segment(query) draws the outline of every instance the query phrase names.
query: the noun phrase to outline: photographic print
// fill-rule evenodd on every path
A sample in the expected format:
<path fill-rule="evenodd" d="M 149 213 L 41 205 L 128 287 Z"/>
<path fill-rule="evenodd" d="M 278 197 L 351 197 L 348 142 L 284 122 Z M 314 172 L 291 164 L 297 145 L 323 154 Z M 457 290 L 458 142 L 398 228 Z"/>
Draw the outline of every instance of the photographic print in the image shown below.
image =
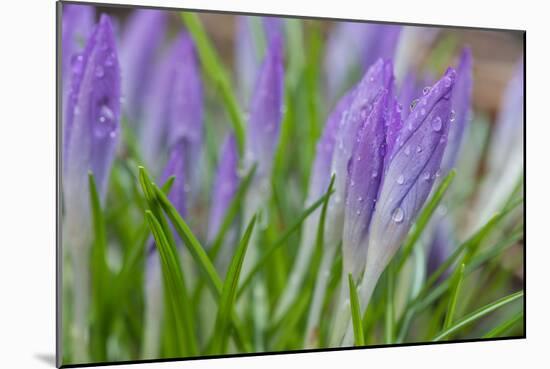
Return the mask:
<path fill-rule="evenodd" d="M 223 356 L 525 337 L 524 203 L 525 31 L 519 31 L 347 20 L 62 2 L 58 6 L 58 365 L 218 357 Z"/>

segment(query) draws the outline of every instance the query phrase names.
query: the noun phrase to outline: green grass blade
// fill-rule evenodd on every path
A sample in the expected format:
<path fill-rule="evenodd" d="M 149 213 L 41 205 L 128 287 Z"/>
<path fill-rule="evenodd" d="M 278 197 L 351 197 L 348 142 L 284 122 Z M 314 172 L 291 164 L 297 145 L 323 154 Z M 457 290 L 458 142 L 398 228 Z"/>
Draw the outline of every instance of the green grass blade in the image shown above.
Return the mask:
<path fill-rule="evenodd" d="M 209 253 L 210 258 L 214 261 L 223 243 L 223 241 L 227 232 L 230 228 L 239 212 L 249 187 L 255 174 L 257 166 L 255 164 L 246 175 L 241 182 L 223 218 L 222 224 L 210 248 Z"/>
<path fill-rule="evenodd" d="M 265 264 L 269 261 L 272 255 L 279 247 L 283 245 L 292 234 L 300 228 L 304 220 L 315 211 L 318 207 L 322 205 L 327 198 L 331 196 L 334 191 L 332 189 L 305 210 L 294 224 L 275 242 L 264 253 L 260 259 L 245 278 L 240 287 L 238 292 L 238 296 L 241 296 L 255 276 L 257 272 L 263 268 Z"/>
<path fill-rule="evenodd" d="M 356 287 L 351 272 L 348 276 L 348 280 L 350 295 L 350 304 L 352 319 L 355 341 L 355 346 L 364 346 L 365 344 L 362 322 L 361 310 L 358 296 Z"/>
<path fill-rule="evenodd" d="M 451 296 L 449 300 L 448 308 L 443 327 L 444 329 L 448 329 L 451 325 L 453 321 L 454 315 L 456 309 L 456 305 L 464 277 L 465 265 L 463 262 L 453 278 L 454 280 Z"/>
<path fill-rule="evenodd" d="M 518 323 L 522 321 L 524 316 L 524 312 L 522 308 L 522 310 L 510 318 L 506 320 L 488 332 L 482 337 L 488 339 L 497 337 L 501 337 L 513 327 Z"/>
<path fill-rule="evenodd" d="M 222 287 L 222 282 L 215 268 L 206 252 L 187 224 L 183 219 L 165 194 L 155 185 L 153 185 L 154 193 L 164 211 L 170 220 L 178 234 L 186 245 L 192 256 L 206 276 L 214 291 L 221 291 Z"/>
<path fill-rule="evenodd" d="M 441 341 L 462 328 L 463 327 L 481 318 L 502 307 L 523 297 L 524 293 L 523 291 L 518 291 L 518 292 L 511 294 L 491 303 L 486 305 L 462 318 L 449 327 L 445 329 L 434 337 L 432 341 Z"/>
<path fill-rule="evenodd" d="M 91 264 L 90 266 L 92 286 L 92 310 L 93 320 L 96 322 L 91 330 L 90 345 L 90 352 L 93 359 L 99 361 L 106 360 L 107 350 L 106 343 L 103 337 L 108 334 L 107 330 L 107 326 L 109 319 L 109 314 L 107 314 L 108 302 L 108 290 L 107 285 L 110 278 L 110 272 L 107 263 L 107 244 L 105 222 L 93 173 L 89 171 L 88 176 L 89 193 L 92 215 L 92 220 L 94 232 L 94 238 L 91 251 Z"/>
<path fill-rule="evenodd" d="M 153 234 L 156 246 L 160 256 L 162 272 L 165 288 L 165 297 L 171 312 L 172 324 L 175 333 L 176 345 L 184 354 L 195 355 L 199 352 L 194 331 L 194 320 L 189 308 L 191 301 L 189 301 L 177 250 L 169 243 L 160 223 L 152 212 L 148 210 L 144 213 Z"/>
<path fill-rule="evenodd" d="M 239 244 L 231 262 L 224 282 L 216 319 L 216 328 L 214 332 L 216 338 L 214 341 L 213 352 L 219 354 L 224 353 L 227 345 L 229 325 L 234 303 L 236 299 L 239 280 L 240 275 L 244 259 L 248 246 L 256 221 L 256 215 L 254 215 L 251 220 Z"/>
<path fill-rule="evenodd" d="M 429 201 L 423 209 L 418 217 L 414 227 L 404 243 L 403 251 L 396 268 L 396 273 L 399 273 L 412 251 L 414 246 L 417 242 L 439 204 L 456 175 L 456 172 L 453 168 L 449 173 L 442 181 Z"/>
<path fill-rule="evenodd" d="M 202 24 L 200 20 L 196 14 L 185 12 L 181 12 L 181 18 L 194 40 L 196 45 L 201 63 L 205 73 L 213 85 L 215 89 L 219 91 L 226 108 L 229 114 L 241 158 L 244 152 L 245 142 L 245 125 L 242 115 L 242 111 L 233 92 L 233 87 L 228 73 L 223 65 Z"/>

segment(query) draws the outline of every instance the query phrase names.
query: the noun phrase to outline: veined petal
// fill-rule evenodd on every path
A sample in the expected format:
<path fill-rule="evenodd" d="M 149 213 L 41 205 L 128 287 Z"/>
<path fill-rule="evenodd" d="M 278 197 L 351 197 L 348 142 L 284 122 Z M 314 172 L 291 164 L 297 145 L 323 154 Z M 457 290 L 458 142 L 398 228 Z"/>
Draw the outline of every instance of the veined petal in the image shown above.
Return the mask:
<path fill-rule="evenodd" d="M 247 133 L 247 142 L 245 162 L 249 166 L 257 162 L 257 177 L 269 176 L 271 172 L 273 155 L 278 141 L 283 105 L 283 87 L 284 77 L 282 53 L 282 40 L 276 36 L 271 42 L 259 71 L 250 105 Z"/>
<path fill-rule="evenodd" d="M 351 272 L 356 278 L 364 264 L 367 246 L 365 241 L 370 222 L 375 206 L 384 166 L 384 158 L 386 154 L 386 132 L 387 126 L 386 119 L 388 115 L 386 111 L 386 103 L 388 99 L 388 91 L 382 90 L 374 101 L 372 110 L 367 118 L 359 127 L 356 140 L 353 145 L 353 152 L 349 166 L 349 178 L 347 184 L 347 189 L 343 235 L 343 250 L 344 276 Z"/>
<path fill-rule="evenodd" d="M 396 148 L 391 155 L 385 174 L 371 227 L 369 246 L 367 254 L 366 278 L 373 278 L 377 280 L 379 275 L 397 250 L 423 205 L 431 190 L 435 178 L 439 175 L 440 165 L 447 142 L 447 137 L 450 124 L 451 104 L 451 94 L 455 79 L 456 73 L 453 69 L 449 69 L 443 78 L 438 81 L 426 95 L 422 97 L 406 121 L 397 142 Z"/>
<path fill-rule="evenodd" d="M 150 82 L 153 77 L 153 70 L 154 62 L 163 40 L 166 29 L 167 13 L 161 10 L 147 9 L 138 9 L 132 13 L 123 36 L 121 52 L 122 86 L 123 94 L 125 101 L 125 111 L 129 116 L 131 123 L 136 124 L 135 120 L 141 119 L 142 108 L 145 93 L 149 87 Z"/>
<path fill-rule="evenodd" d="M 81 202 L 76 198 L 81 197 L 82 188 L 86 188 L 87 173 L 90 169 L 94 174 L 100 195 L 104 197 L 109 173 L 115 154 L 115 150 L 118 140 L 120 113 L 120 73 L 117 53 L 112 26 L 108 16 L 102 15 L 99 22 L 89 40 L 82 56 L 81 65 L 73 74 L 73 80 L 71 92 L 67 104 L 67 117 L 64 138 L 64 188 L 67 193 L 74 193 L 76 197 L 75 202 Z M 72 201 L 67 200 L 68 207 Z"/>
<path fill-rule="evenodd" d="M 441 167 L 442 169 L 442 176 L 445 176 L 452 168 L 455 164 L 462 143 L 462 139 L 470 119 L 472 88 L 473 79 L 472 76 L 472 57 L 470 48 L 465 48 L 461 53 L 458 65 L 456 70 L 457 74 L 453 90 L 453 94 L 451 103 L 452 107 L 451 120 L 451 125 L 449 129 L 447 148 L 445 152 Z"/>
<path fill-rule="evenodd" d="M 238 165 L 238 152 L 235 137 L 232 134 L 225 139 L 219 157 L 219 162 L 213 184 L 212 197 L 208 230 L 208 236 L 209 240 L 213 240 L 219 230 L 228 207 L 232 200 L 239 184 Z"/>
<path fill-rule="evenodd" d="M 78 54 L 83 50 L 87 40 L 92 32 L 94 24 L 95 8 L 90 5 L 68 4 L 63 4 L 62 13 L 62 75 L 64 80 L 68 80 L 71 73 L 71 61 L 75 62 L 75 68 L 79 67 Z"/>

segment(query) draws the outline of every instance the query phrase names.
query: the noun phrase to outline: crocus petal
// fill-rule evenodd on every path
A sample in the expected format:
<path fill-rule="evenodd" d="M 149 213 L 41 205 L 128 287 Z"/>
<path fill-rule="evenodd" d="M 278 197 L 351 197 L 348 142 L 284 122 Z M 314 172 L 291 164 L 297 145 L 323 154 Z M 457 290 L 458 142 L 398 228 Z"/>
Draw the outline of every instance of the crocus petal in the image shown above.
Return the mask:
<path fill-rule="evenodd" d="M 268 48 L 267 53 L 260 68 L 250 106 L 247 133 L 247 142 L 246 155 L 245 159 L 249 166 L 256 162 L 258 166 L 257 171 L 257 175 L 261 177 L 265 176 L 269 176 L 272 166 L 272 160 L 278 141 L 279 132 L 282 115 L 283 101 L 283 82 L 284 76 L 282 54 L 282 42 L 280 38 L 276 37 L 271 42 Z"/>
<path fill-rule="evenodd" d="M 283 19 L 276 17 L 262 17 L 262 21 L 265 34 L 265 38 L 268 44 L 275 38 L 283 38 Z"/>
<path fill-rule="evenodd" d="M 108 16 L 102 15 L 100 20 L 88 42 L 80 61 L 80 66 L 74 70 L 72 87 L 67 106 L 67 124 L 65 128 L 64 177 L 64 188 L 69 195 L 74 194 L 76 198 L 67 201 L 68 207 L 73 200 L 77 203 L 82 202 L 77 198 L 82 198 L 82 188 L 86 188 L 88 169 L 93 172 L 101 197 L 105 194 L 109 173 L 115 153 L 118 137 L 120 114 L 120 73 L 116 47 L 111 23 Z"/>
<path fill-rule="evenodd" d="M 222 147 L 220 154 L 218 167 L 214 178 L 208 232 L 208 239 L 212 241 L 219 231 L 221 225 L 225 214 L 235 194 L 239 183 L 238 166 L 238 152 L 235 138 L 231 135 L 226 138 Z"/>
<path fill-rule="evenodd" d="M 182 33 L 177 41 L 173 56 L 175 68 L 172 77 L 172 86 L 169 115 L 168 147 L 183 140 L 185 144 L 186 173 L 190 191 L 195 194 L 199 191 L 200 181 L 200 165 L 203 137 L 203 88 L 197 53 L 193 42 L 187 33 Z"/>
<path fill-rule="evenodd" d="M 429 246 L 427 268 L 428 275 L 430 275 L 437 270 L 442 263 L 451 255 L 453 243 L 453 234 L 451 224 L 448 218 L 444 217 L 438 217 L 436 226 L 434 227 L 432 240 Z"/>
<path fill-rule="evenodd" d="M 62 71 L 63 79 L 67 80 L 70 75 L 71 65 L 71 61 L 75 55 L 81 52 L 88 38 L 91 34 L 93 29 L 95 12 L 95 8 L 89 5 L 63 4 L 62 17 Z"/>
<path fill-rule="evenodd" d="M 446 148 L 441 168 L 442 176 L 445 176 L 454 166 L 462 143 L 462 139 L 468 123 L 471 109 L 472 83 L 472 57 L 470 48 L 465 48 L 461 54 L 459 62 L 456 70 L 457 74 L 453 90 L 453 94 L 451 103 L 453 111 L 451 118 L 451 126 L 449 129 L 447 149 Z"/>
<path fill-rule="evenodd" d="M 343 223 L 344 203 L 346 196 L 346 191 L 348 180 L 348 166 L 352 157 L 352 149 L 357 138 L 359 129 L 373 108 L 373 104 L 377 96 L 383 91 L 391 91 L 393 82 L 392 66 L 391 62 L 385 62 L 380 59 L 370 68 L 355 89 L 354 96 L 349 108 L 344 114 L 339 130 L 335 148 L 332 166 L 332 171 L 335 175 L 334 193 L 329 202 L 327 214 L 327 223 L 331 225 L 327 229 L 327 244 L 338 244 L 341 233 Z"/>
<path fill-rule="evenodd" d="M 256 48 L 255 41 L 254 41 L 249 17 L 244 16 L 240 16 L 236 19 L 235 52 L 235 71 L 236 77 L 240 100 L 242 104 L 248 103 L 254 83 L 254 79 L 259 65 Z"/>
<path fill-rule="evenodd" d="M 139 9 L 134 12 L 128 21 L 121 45 L 122 45 L 120 59 L 121 59 L 122 79 L 122 89 L 125 102 L 125 110 L 133 124 L 135 120 L 142 118 L 141 117 L 144 95 L 153 76 L 153 67 L 155 58 L 164 36 L 166 28 L 167 13 L 165 11 L 148 9 Z"/>
<path fill-rule="evenodd" d="M 372 110 L 367 118 L 361 125 L 357 133 L 357 137 L 353 147 L 353 152 L 349 166 L 343 234 L 343 250 L 344 276 L 351 272 L 356 278 L 364 262 L 366 251 L 365 239 L 374 209 L 384 166 L 384 157 L 386 153 L 386 101 L 388 97 L 387 91 L 382 91 L 375 99 Z"/>

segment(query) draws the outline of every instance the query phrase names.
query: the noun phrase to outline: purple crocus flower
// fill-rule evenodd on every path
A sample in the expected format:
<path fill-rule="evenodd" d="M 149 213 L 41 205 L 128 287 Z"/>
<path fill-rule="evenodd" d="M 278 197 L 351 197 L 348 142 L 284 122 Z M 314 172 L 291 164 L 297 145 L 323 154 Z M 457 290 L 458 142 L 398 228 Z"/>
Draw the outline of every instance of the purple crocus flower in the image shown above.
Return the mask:
<path fill-rule="evenodd" d="M 252 22 L 257 19 L 261 21 L 265 36 L 266 45 L 271 45 L 273 38 L 282 40 L 283 32 L 283 28 L 282 19 L 275 17 L 265 17 L 261 18 L 245 16 L 240 16 L 236 18 L 235 57 L 235 72 L 237 79 L 238 90 L 241 103 L 245 105 L 249 103 L 256 76 L 263 56 L 264 50 L 259 50 L 259 46 L 255 36 L 255 32 Z"/>
<path fill-rule="evenodd" d="M 268 177 L 271 172 L 273 156 L 278 142 L 279 130 L 282 117 L 283 99 L 283 87 L 284 77 L 282 53 L 282 41 L 278 36 L 271 40 L 265 57 L 258 74 L 254 91 L 250 104 L 247 134 L 247 144 L 245 161 L 250 167 L 254 162 L 258 164 L 257 177 Z"/>
<path fill-rule="evenodd" d="M 394 148 L 388 151 L 389 158 L 385 164 L 384 175 L 371 225 L 363 275 L 360 286 L 361 306 L 366 309 L 372 293 L 381 274 L 399 247 L 427 198 L 440 171 L 440 166 L 446 146 L 451 114 L 451 99 L 456 73 L 453 69 L 449 68 L 444 76 L 418 102 L 405 122 L 396 140 Z M 336 324 L 332 338 L 334 344 L 339 344 L 343 333 L 341 324 Z M 353 335 L 349 320 L 343 345 L 351 344 Z"/>
<path fill-rule="evenodd" d="M 78 66 L 79 53 L 83 50 L 85 44 L 93 29 L 95 13 L 95 8 L 91 5 L 63 4 L 62 17 L 62 74 L 64 81 L 69 79 L 71 67 L 71 60 Z"/>
<path fill-rule="evenodd" d="M 166 28 L 167 13 L 165 11 L 148 9 L 141 9 L 133 12 L 127 24 L 121 45 L 122 45 L 120 57 L 122 69 L 122 89 L 125 101 L 125 112 L 128 116 L 133 124 L 138 124 L 135 121 L 141 118 L 141 112 L 143 105 L 144 93 L 147 89 L 151 80 L 152 76 L 154 61 L 164 36 Z"/>
<path fill-rule="evenodd" d="M 238 152 L 234 136 L 230 135 L 225 140 L 221 150 L 218 167 L 214 178 L 208 232 L 208 238 L 211 242 L 215 238 L 221 226 L 225 213 L 235 194 L 239 183 L 238 166 Z"/>
<path fill-rule="evenodd" d="M 351 102 L 354 96 L 354 91 L 352 90 L 342 97 L 336 105 L 328 117 L 322 134 L 316 146 L 316 154 L 312 169 L 307 198 L 305 202 L 305 207 L 309 207 L 323 195 L 326 191 L 330 181 L 333 155 L 337 135 L 341 121 Z M 288 285 L 279 301 L 275 315 L 275 320 L 278 320 L 287 310 L 291 305 L 298 293 L 307 271 L 307 267 L 311 259 L 315 244 L 320 214 L 320 210 L 317 210 L 307 218 L 306 217 L 301 241 L 297 256 L 290 275 Z"/>
<path fill-rule="evenodd" d="M 82 56 L 73 70 L 72 84 L 66 111 L 66 125 L 64 135 L 64 190 L 70 198 L 74 190 L 75 196 L 81 199 L 82 184 L 86 183 L 88 169 L 94 173 L 100 195 L 104 196 L 118 138 L 120 111 L 120 73 L 116 47 L 110 19 L 107 15 L 102 15 L 99 22 L 89 40 Z M 72 201 L 67 200 L 67 206 L 71 205 Z M 81 202 L 78 198 L 74 201 Z"/>
<path fill-rule="evenodd" d="M 203 135 L 203 90 L 201 76 L 194 44 L 187 33 L 182 33 L 172 44 L 168 53 L 159 64 L 152 85 L 151 94 L 146 97 L 146 103 L 144 126 L 140 135 L 146 164 L 152 168 L 158 168 L 164 157 L 166 148 L 170 149 L 173 145 L 181 141 L 184 142 L 186 166 L 186 179 L 188 183 L 189 191 L 194 193 L 198 190 L 200 178 L 199 174 Z"/>
<path fill-rule="evenodd" d="M 465 48 L 462 52 L 460 56 L 458 65 L 456 69 L 457 74 L 453 90 L 453 94 L 451 103 L 452 107 L 451 118 L 451 125 L 449 129 L 449 138 L 441 166 L 442 176 L 445 176 L 455 165 L 462 142 L 463 137 L 468 125 L 469 117 L 471 109 L 472 85 L 472 57 L 470 48 Z"/>
<path fill-rule="evenodd" d="M 82 55 L 77 58 L 73 68 L 70 93 L 67 99 L 63 148 L 63 167 L 64 233 L 64 244 L 70 255 L 74 274 L 73 286 L 74 300 L 74 325 L 73 330 L 75 342 L 74 360 L 84 363 L 87 359 L 88 324 L 89 275 L 85 272 L 88 268 L 91 231 L 88 189 L 88 170 L 94 174 L 101 201 L 105 196 L 109 174 L 115 154 L 118 137 L 120 113 L 120 73 L 114 34 L 109 16 L 102 15 L 98 24 L 89 38 Z"/>

